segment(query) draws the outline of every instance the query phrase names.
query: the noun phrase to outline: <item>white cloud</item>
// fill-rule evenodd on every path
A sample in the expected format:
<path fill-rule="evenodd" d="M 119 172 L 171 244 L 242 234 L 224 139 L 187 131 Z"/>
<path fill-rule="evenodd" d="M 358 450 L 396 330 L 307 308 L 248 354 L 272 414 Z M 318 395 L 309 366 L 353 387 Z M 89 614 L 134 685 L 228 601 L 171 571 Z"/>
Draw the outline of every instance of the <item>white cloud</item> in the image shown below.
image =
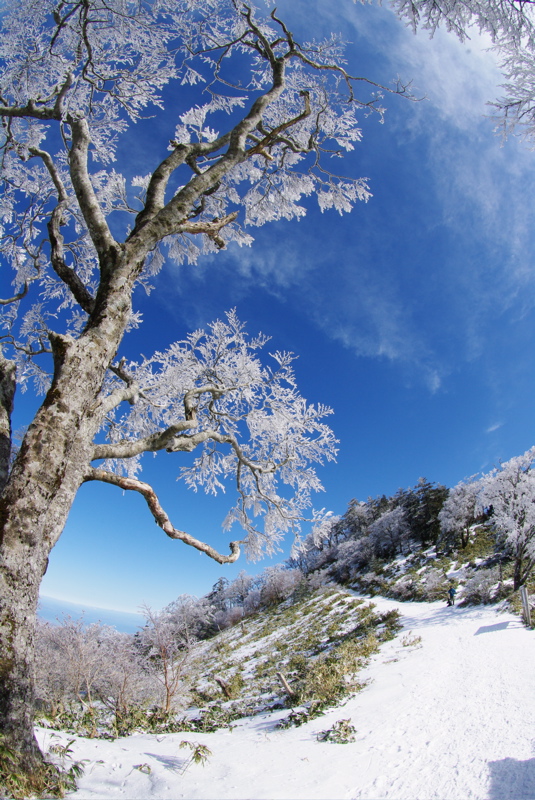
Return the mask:
<path fill-rule="evenodd" d="M 416 75 L 417 88 L 423 91 L 428 100 L 448 123 L 462 130 L 472 130 L 474 125 L 490 110 L 485 105 L 500 93 L 501 76 L 495 53 L 490 50 L 491 42 L 488 36 L 482 35 L 475 29 L 470 32 L 470 41 L 463 44 L 452 34 L 439 29 L 431 40 L 425 31 L 415 35 L 405 28 L 404 34 L 399 36 L 390 51 L 391 63 L 399 63 L 402 68 Z"/>

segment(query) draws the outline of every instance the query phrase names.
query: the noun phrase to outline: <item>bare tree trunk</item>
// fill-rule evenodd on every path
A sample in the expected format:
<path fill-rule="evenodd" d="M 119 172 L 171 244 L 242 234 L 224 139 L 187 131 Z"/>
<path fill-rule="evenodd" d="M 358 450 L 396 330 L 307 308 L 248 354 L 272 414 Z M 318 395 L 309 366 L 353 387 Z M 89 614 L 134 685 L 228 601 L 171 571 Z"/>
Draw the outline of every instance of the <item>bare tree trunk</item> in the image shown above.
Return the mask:
<path fill-rule="evenodd" d="M 62 532 L 77 491 L 83 481 L 92 457 L 94 436 L 100 425 L 99 395 L 106 370 L 114 356 L 121 340 L 129 310 L 129 303 L 123 300 L 121 312 L 112 317 L 101 309 L 94 327 L 89 324 L 78 340 L 56 335 L 51 336 L 54 355 L 54 381 L 24 439 L 0 499 L 0 732 L 6 744 L 18 753 L 25 771 L 37 770 L 43 759 L 33 733 L 34 707 L 34 636 L 39 587 L 47 567 L 49 554 Z"/>
<path fill-rule="evenodd" d="M 524 560 L 525 550 L 523 544 L 517 544 L 514 562 L 514 572 L 513 577 L 514 583 L 513 590 L 517 591 L 524 582 L 526 577 L 526 571 L 524 565 Z"/>
<path fill-rule="evenodd" d="M 33 757 L 38 757 L 33 736 L 33 656 L 35 620 L 40 582 L 46 570 L 50 551 L 61 533 L 77 490 L 82 480 L 85 465 L 80 456 L 85 451 L 78 440 L 83 436 L 84 424 L 77 433 L 72 424 L 63 426 L 64 418 L 57 401 L 42 411 L 40 420 L 30 433 L 20 456 L 18 466 L 0 501 L 1 538 L 0 543 L 0 683 L 0 731 L 11 745 Z M 61 401 L 64 408 L 67 399 L 63 393 Z"/>
<path fill-rule="evenodd" d="M 23 473 L 9 482 L 0 504 L 2 527 L 0 549 L 0 677 L 0 730 L 10 746 L 27 754 L 33 760 L 38 754 L 33 735 L 33 660 L 35 621 L 40 583 L 47 566 L 49 553 L 63 526 L 78 487 L 73 482 L 71 473 L 68 488 L 62 485 L 57 464 L 62 461 L 60 441 L 55 452 L 51 446 L 37 454 L 38 441 L 26 449 L 21 460 L 38 458 L 50 466 L 46 478 L 52 482 L 47 492 L 40 469 L 33 475 Z M 39 461 L 32 461 L 36 467 Z"/>

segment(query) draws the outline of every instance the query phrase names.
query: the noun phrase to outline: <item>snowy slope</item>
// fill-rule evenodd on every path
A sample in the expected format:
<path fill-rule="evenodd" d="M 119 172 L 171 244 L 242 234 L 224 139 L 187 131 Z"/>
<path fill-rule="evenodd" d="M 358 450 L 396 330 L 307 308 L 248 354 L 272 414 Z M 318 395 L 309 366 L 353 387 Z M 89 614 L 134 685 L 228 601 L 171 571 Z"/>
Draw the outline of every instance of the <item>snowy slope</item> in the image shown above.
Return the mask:
<path fill-rule="evenodd" d="M 115 741 L 75 739 L 74 758 L 90 760 L 73 798 L 127 798 L 228 800 L 293 799 L 414 800 L 535 800 L 535 632 L 526 630 L 518 617 L 490 606 L 448 609 L 443 603 L 401 603 L 387 599 L 372 598 L 380 611 L 398 607 L 403 616 L 404 629 L 395 639 L 385 644 L 363 673 L 372 683 L 344 705 L 298 728 L 275 730 L 275 721 L 288 714 L 286 710 L 240 722 L 232 732 L 137 735 Z M 337 744 L 316 741 L 316 733 L 348 717 L 357 730 L 355 743 Z M 204 767 L 193 763 L 183 771 L 189 753 L 177 745 L 185 739 L 207 745 L 213 753 Z M 51 744 L 52 732 L 39 728 L 39 741 L 45 748 Z M 61 734 L 62 742 L 74 738 Z"/>

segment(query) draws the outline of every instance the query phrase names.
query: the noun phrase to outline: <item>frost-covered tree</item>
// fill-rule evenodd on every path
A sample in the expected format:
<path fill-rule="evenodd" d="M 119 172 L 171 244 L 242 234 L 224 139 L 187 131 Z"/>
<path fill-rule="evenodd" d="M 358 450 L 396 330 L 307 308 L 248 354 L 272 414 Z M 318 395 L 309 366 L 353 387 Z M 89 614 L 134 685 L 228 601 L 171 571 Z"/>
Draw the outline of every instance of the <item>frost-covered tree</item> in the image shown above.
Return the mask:
<path fill-rule="evenodd" d="M 41 705 L 45 707 L 47 715 L 53 718 L 66 711 L 80 718 L 84 717 L 90 732 L 95 730 L 99 713 L 103 706 L 112 712 L 117 732 L 123 729 L 128 720 L 129 711 L 147 701 L 158 699 L 159 686 L 144 666 L 140 648 L 135 646 L 134 637 L 125 633 L 120 633 L 113 628 L 99 624 L 85 625 L 83 619 L 75 620 L 67 617 L 59 624 L 54 625 L 38 620 L 36 641 L 37 647 L 36 672 L 37 695 Z"/>
<path fill-rule="evenodd" d="M 287 563 L 290 568 L 297 568 L 305 574 L 317 569 L 331 559 L 333 552 L 336 548 L 336 544 L 339 538 L 344 532 L 341 526 L 341 517 L 328 513 L 316 524 L 305 538 L 294 543 L 291 556 Z"/>
<path fill-rule="evenodd" d="M 33 734 L 33 642 L 38 589 L 51 549 L 60 536 L 76 492 L 83 482 L 102 481 L 141 494 L 164 533 L 199 549 L 222 563 L 237 559 L 241 543 L 233 542 L 228 556 L 174 527 L 152 487 L 138 478 L 142 453 L 198 454 L 183 474 L 188 485 L 215 491 L 232 475 L 239 499 L 226 521 L 245 528 L 240 539 L 253 554 L 272 547 L 310 511 L 310 492 L 320 487 L 312 463 L 334 457 L 334 438 L 322 420 L 328 409 L 309 406 L 297 392 L 288 354 L 275 354 L 270 366 L 262 366 L 257 355 L 266 339 L 248 340 L 235 315 L 146 358 L 125 357 L 124 333 L 141 322 L 132 296 L 136 286 L 148 287 L 166 258 L 191 262 L 230 243 L 249 244 L 251 228 L 276 219 L 297 219 L 305 213 L 301 198 L 315 194 L 322 210 L 349 211 L 353 203 L 370 195 L 365 180 L 339 178 L 325 160 L 353 148 L 360 138 L 357 111 L 382 113 L 380 87 L 345 71 L 339 38 L 300 44 L 275 12 L 234 0 L 4 0 L 0 17 L 1 221 L 1 259 L 13 278 L 4 280 L 2 352 L 0 359 L 0 704 L 0 732 L 27 774 L 39 772 L 43 761 Z M 130 155 L 123 136 L 131 123 L 150 113 L 156 125 L 168 126 L 169 151 L 145 153 L 152 170 L 129 183 L 119 170 Z M 11 462 L 11 418 L 16 382 L 23 386 L 33 382 L 45 397 Z"/>
<path fill-rule="evenodd" d="M 474 475 L 470 480 L 460 482 L 451 489 L 438 516 L 441 531 L 439 539 L 440 546 L 452 547 L 458 544 L 464 549 L 468 543 L 471 526 L 475 523 L 477 516 L 476 508 L 478 494 L 482 486 Z"/>
<path fill-rule="evenodd" d="M 375 521 L 371 525 L 369 529 L 370 538 L 376 555 L 383 557 L 393 556 L 396 552 L 403 553 L 404 549 L 408 544 L 410 535 L 410 528 L 405 510 L 400 506 L 384 513 Z"/>
<path fill-rule="evenodd" d="M 478 506 L 481 511 L 491 511 L 490 519 L 500 541 L 512 555 L 514 568 L 513 578 L 515 590 L 525 583 L 535 565 L 535 446 L 522 455 L 511 459 L 481 479 L 482 488 L 478 496 Z"/>
<path fill-rule="evenodd" d="M 213 614 L 213 609 L 207 599 L 184 594 L 165 607 L 164 611 L 168 626 L 172 627 L 175 638 L 185 648 L 190 648 L 197 640 L 203 636 L 210 627 Z"/>
<path fill-rule="evenodd" d="M 290 569 L 279 566 L 267 567 L 262 574 L 262 580 L 261 595 L 262 601 L 268 605 L 280 603 L 291 595 L 299 585 L 303 579 L 303 574 L 298 568 Z"/>
<path fill-rule="evenodd" d="M 396 499 L 404 510 L 412 535 L 424 545 L 431 543 L 436 543 L 440 532 L 438 516 L 449 491 L 443 485 L 432 483 L 422 476 L 414 487 L 398 495 Z"/>
<path fill-rule="evenodd" d="M 354 538 L 358 538 L 367 534 L 369 527 L 377 517 L 372 505 L 372 501 L 365 502 L 354 499 L 350 501 L 347 510 L 343 516 L 341 521 L 347 536 Z"/>
<path fill-rule="evenodd" d="M 229 605 L 243 605 L 248 595 L 253 589 L 257 582 L 253 576 L 247 574 L 245 570 L 241 570 L 235 579 L 228 585 L 226 592 L 226 597 Z"/>
<path fill-rule="evenodd" d="M 338 581 L 344 583 L 355 577 L 356 573 L 368 567 L 376 555 L 374 548 L 373 541 L 371 536 L 360 536 L 358 539 L 350 538 L 343 541 L 337 546 L 334 554 L 332 566 L 329 569 L 329 573 Z"/>
<path fill-rule="evenodd" d="M 229 585 L 229 580 L 222 576 L 218 580 L 213 586 L 210 592 L 206 596 L 206 600 L 215 611 L 223 611 L 227 610 L 228 606 L 227 589 Z"/>
<path fill-rule="evenodd" d="M 143 655 L 146 670 L 160 686 L 160 699 L 161 711 L 165 716 L 170 713 L 182 688 L 187 669 L 191 647 L 194 641 L 191 620 L 187 621 L 170 606 L 157 613 L 144 605 L 143 612 L 146 621 L 141 631 L 136 634 L 136 643 Z"/>
<path fill-rule="evenodd" d="M 504 76 L 504 95 L 489 104 L 494 107 L 504 135 L 517 129 L 531 140 L 535 137 L 535 5 L 532 0 L 391 0 L 391 4 L 400 16 L 408 21 L 416 33 L 419 26 L 433 34 L 441 24 L 464 41 L 470 38 L 470 27 L 474 26 L 490 36 Z"/>
<path fill-rule="evenodd" d="M 337 543 L 340 519 L 340 517 L 329 513 L 314 526 L 310 535 L 310 541 L 317 549 L 322 550 L 331 548 Z"/>
<path fill-rule="evenodd" d="M 41 661 L 37 666 L 38 682 L 40 698 L 56 705 L 60 703 L 78 704 L 87 714 L 92 735 L 96 733 L 94 718 L 94 703 L 97 694 L 96 687 L 106 670 L 107 662 L 108 642 L 115 632 L 113 628 L 96 623 L 86 625 L 83 617 L 76 620 L 66 616 L 60 625 L 40 624 L 38 638 L 38 653 Z"/>

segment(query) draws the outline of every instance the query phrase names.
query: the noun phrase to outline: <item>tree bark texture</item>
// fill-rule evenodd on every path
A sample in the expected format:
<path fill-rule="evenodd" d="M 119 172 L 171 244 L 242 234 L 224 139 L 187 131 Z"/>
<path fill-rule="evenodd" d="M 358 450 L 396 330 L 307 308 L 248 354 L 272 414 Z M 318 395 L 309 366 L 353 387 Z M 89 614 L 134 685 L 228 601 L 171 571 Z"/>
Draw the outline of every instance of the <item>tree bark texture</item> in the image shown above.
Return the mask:
<path fill-rule="evenodd" d="M 100 393 L 105 373 L 116 353 L 129 316 L 132 276 L 138 271 L 134 268 L 118 271 L 130 274 L 130 281 L 118 281 L 116 291 L 110 290 L 105 300 L 98 302 L 85 330 L 77 341 L 65 336 L 51 335 L 54 360 L 54 376 L 52 384 L 24 439 L 0 499 L 0 731 L 6 743 L 26 758 L 29 764 L 38 764 L 42 757 L 33 734 L 34 699 L 33 688 L 33 662 L 35 623 L 40 582 L 46 570 L 49 554 L 64 528 L 71 505 L 89 467 L 92 456 L 94 437 L 100 426 L 102 415 Z"/>

